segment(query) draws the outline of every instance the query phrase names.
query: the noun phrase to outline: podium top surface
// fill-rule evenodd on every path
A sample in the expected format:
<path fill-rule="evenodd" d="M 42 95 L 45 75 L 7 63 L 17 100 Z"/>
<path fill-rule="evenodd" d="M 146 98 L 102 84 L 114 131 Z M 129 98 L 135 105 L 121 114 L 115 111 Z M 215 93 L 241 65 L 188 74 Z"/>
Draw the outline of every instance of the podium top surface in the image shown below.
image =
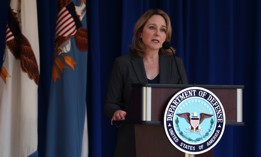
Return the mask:
<path fill-rule="evenodd" d="M 219 89 L 222 88 L 226 89 L 233 88 L 233 89 L 235 88 L 239 88 L 243 89 L 244 87 L 244 85 L 214 85 L 198 84 L 133 84 L 133 87 L 145 87 L 162 88 L 178 88 L 195 87 L 211 88 L 215 88 Z"/>

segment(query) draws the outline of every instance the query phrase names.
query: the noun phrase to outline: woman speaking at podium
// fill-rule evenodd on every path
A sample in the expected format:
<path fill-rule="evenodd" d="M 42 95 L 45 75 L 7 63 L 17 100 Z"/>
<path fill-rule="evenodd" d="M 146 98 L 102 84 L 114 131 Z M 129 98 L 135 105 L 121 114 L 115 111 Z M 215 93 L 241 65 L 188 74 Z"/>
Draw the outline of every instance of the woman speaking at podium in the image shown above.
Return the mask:
<path fill-rule="evenodd" d="M 107 97 L 104 108 L 106 113 L 111 119 L 112 121 L 125 120 L 128 113 L 125 110 L 129 102 L 132 88 L 132 84 L 187 84 L 187 79 L 185 69 L 182 60 L 175 56 L 175 51 L 170 47 L 169 42 L 171 39 L 172 28 L 169 16 L 163 11 L 159 9 L 152 9 L 144 13 L 137 21 L 134 27 L 133 42 L 127 55 L 121 56 L 115 59 L 108 85 Z M 133 125 L 127 124 L 122 124 L 119 128 L 115 153 L 115 157 L 135 157 L 135 146 L 134 129 Z"/>

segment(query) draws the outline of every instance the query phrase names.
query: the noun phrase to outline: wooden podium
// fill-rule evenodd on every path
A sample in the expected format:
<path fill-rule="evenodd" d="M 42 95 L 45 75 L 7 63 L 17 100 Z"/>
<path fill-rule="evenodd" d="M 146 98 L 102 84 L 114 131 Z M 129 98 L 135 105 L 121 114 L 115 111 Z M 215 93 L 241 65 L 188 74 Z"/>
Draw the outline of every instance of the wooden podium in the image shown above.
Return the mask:
<path fill-rule="evenodd" d="M 213 151 L 211 150 L 203 154 L 198 155 L 194 155 L 186 154 L 180 151 L 173 146 L 168 139 L 165 133 L 163 124 L 162 122 L 165 110 L 166 107 L 172 96 L 180 90 L 189 87 L 200 87 L 205 88 L 209 90 L 217 96 L 221 102 L 224 108 L 226 115 L 226 125 L 243 125 L 243 86 L 229 85 L 184 85 L 162 84 L 147 84 L 145 85 L 133 85 L 133 89 L 132 93 L 131 102 L 126 110 L 128 114 L 127 115 L 125 123 L 134 125 L 135 131 L 136 157 L 163 157 L 167 156 L 184 157 L 209 157 L 213 156 Z"/>

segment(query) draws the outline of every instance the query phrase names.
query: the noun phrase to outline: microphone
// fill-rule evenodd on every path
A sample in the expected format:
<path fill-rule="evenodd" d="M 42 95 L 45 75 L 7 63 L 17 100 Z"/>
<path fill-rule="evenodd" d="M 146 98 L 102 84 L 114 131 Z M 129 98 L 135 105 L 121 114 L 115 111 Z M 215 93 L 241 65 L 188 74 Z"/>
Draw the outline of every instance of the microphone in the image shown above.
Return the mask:
<path fill-rule="evenodd" d="M 166 41 L 162 44 L 163 49 L 171 49 L 171 50 L 173 53 L 174 56 L 176 53 L 176 51 L 171 47 L 170 42 Z"/>
<path fill-rule="evenodd" d="M 170 49 L 173 53 L 174 60 L 176 67 L 178 75 L 179 78 L 177 83 L 179 84 L 183 84 L 183 80 L 182 80 L 179 68 L 177 62 L 175 54 L 176 54 L 176 51 L 171 47 L 170 42 L 166 41 L 164 41 L 163 45 L 162 43 L 162 48 L 165 49 Z"/>

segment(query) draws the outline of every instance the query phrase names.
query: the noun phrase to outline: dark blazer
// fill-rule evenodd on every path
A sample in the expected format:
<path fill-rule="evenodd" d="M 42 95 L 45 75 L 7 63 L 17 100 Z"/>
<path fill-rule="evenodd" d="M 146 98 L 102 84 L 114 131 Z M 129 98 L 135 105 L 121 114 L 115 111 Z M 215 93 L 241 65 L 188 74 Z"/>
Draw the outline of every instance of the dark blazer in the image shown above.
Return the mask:
<path fill-rule="evenodd" d="M 104 109 L 108 116 L 111 118 L 116 110 L 120 109 L 125 110 L 125 109 L 129 102 L 132 88 L 132 84 L 141 83 L 139 84 L 144 84 L 148 83 L 146 75 L 143 61 L 142 57 L 139 56 L 135 53 L 131 52 L 128 54 L 115 59 L 110 78 L 108 85 L 108 89 L 107 96 Z M 164 55 L 159 55 L 159 61 L 160 71 L 159 69 L 160 77 L 160 84 L 188 84 L 185 69 L 183 63 L 181 59 L 177 57 Z M 123 125 L 119 127 L 117 140 L 117 144 L 115 153 L 115 157 L 135 157 L 135 142 L 134 129 L 133 125 Z M 178 66 L 179 72 L 177 69 Z"/>
<path fill-rule="evenodd" d="M 148 83 L 146 75 L 143 61 L 142 57 L 141 57 L 134 53 L 130 53 L 127 55 L 116 58 L 112 70 L 109 82 L 108 87 L 107 97 L 105 105 L 105 111 L 109 117 L 112 117 L 114 112 L 119 109 L 125 109 L 125 105 L 128 105 L 131 93 L 132 88 L 132 84 L 137 83 L 144 84 Z M 159 62 L 160 70 L 159 69 L 160 76 L 160 84 L 178 84 L 182 83 L 187 84 L 187 79 L 185 69 L 183 63 L 181 59 L 177 57 L 164 55 L 159 55 Z M 178 64 L 179 73 L 177 69 Z M 176 57 L 176 62 L 175 60 Z"/>

